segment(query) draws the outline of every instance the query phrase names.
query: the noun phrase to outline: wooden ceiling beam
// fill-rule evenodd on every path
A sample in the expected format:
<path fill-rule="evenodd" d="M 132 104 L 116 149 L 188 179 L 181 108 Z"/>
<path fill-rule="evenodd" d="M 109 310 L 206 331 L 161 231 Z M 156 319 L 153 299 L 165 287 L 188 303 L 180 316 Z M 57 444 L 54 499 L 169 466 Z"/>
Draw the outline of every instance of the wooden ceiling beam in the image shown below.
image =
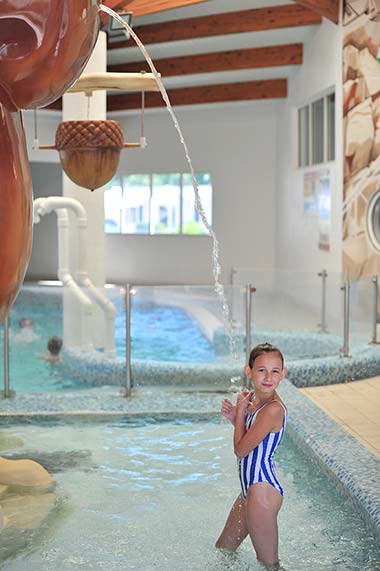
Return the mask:
<path fill-rule="evenodd" d="M 174 106 L 236 101 L 251 100 L 274 99 L 287 97 L 287 79 L 273 79 L 267 80 L 201 86 L 172 89 L 168 89 L 168 95 L 172 105 Z M 139 109 L 141 106 L 141 94 L 137 93 L 121 93 L 107 96 L 107 111 L 119 111 Z M 145 95 L 145 108 L 152 108 L 165 107 L 165 104 L 160 93 L 148 92 Z M 58 110 L 62 110 L 62 98 L 60 98 L 44 109 Z"/>
<path fill-rule="evenodd" d="M 326 18 L 332 21 L 336 24 L 340 23 L 339 22 L 340 0 L 293 0 L 298 4 L 311 9 Z"/>
<path fill-rule="evenodd" d="M 209 16 L 191 18 L 149 25 L 137 26 L 134 30 L 144 45 L 163 43 L 221 35 L 277 29 L 302 26 L 317 25 L 322 22 L 322 17 L 315 12 L 299 4 L 293 4 L 209 15 Z M 107 44 L 109 50 L 135 46 L 135 41 L 131 39 Z"/>
<path fill-rule="evenodd" d="M 126 5 L 128 11 L 131 11 L 135 17 L 141 16 L 149 14 L 183 7 L 207 1 L 205 0 L 127 0 L 123 3 Z"/>
<path fill-rule="evenodd" d="M 173 76 L 177 76 L 206 73 L 259 68 L 302 64 L 303 44 L 290 44 L 268 47 L 264 47 L 240 50 L 210 53 L 156 60 L 154 63 L 157 70 L 163 78 Z M 150 69 L 146 61 L 108 66 L 108 72 L 121 72 L 125 73 L 136 72 L 136 70 L 150 72 Z"/>
<path fill-rule="evenodd" d="M 120 11 L 127 11 L 127 6 L 128 2 L 125 0 L 102 0 L 102 2 L 101 3 L 113 10 L 117 12 Z"/>
<path fill-rule="evenodd" d="M 223 102 L 264 99 L 283 98 L 287 97 L 287 79 L 275 79 L 269 80 L 201 86 L 167 90 L 172 106 L 189 105 Z M 141 96 L 138 94 L 118 94 L 107 96 L 107 110 L 112 111 L 131 110 L 141 108 Z M 145 94 L 145 108 L 165 107 L 165 103 L 159 93 L 150 92 Z"/>

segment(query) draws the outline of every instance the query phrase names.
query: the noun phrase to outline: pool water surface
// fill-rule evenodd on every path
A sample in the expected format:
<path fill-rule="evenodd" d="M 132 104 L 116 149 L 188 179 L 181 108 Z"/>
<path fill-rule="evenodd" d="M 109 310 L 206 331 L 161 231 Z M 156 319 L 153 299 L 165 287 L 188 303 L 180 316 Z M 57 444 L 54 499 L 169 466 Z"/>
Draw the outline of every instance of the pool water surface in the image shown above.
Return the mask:
<path fill-rule="evenodd" d="M 56 478 L 56 496 L 62 499 L 62 508 L 49 518 L 39 533 L 32 534 L 22 550 L 5 559 L 2 568 L 6 571 L 68 571 L 73 569 L 119 571 L 131 570 L 232 571 L 259 570 L 251 547 L 247 539 L 235 555 L 228 557 L 216 551 L 213 546 L 233 501 L 239 492 L 236 462 L 232 453 L 232 427 L 225 421 L 200 421 L 197 417 L 168 420 L 158 416 L 99 422 L 73 421 L 68 417 L 61 421 L 29 419 L 28 424 L 7 423 L 1 434 L 3 445 L 2 455 L 10 457 L 14 455 L 40 459 Z M 276 456 L 279 478 L 285 488 L 285 500 L 279 516 L 281 561 L 287 571 L 375 571 L 380 569 L 380 547 L 353 508 L 326 477 L 289 438 L 285 438 Z M 9 555 L 12 546 L 0 543 L 0 553 Z"/>

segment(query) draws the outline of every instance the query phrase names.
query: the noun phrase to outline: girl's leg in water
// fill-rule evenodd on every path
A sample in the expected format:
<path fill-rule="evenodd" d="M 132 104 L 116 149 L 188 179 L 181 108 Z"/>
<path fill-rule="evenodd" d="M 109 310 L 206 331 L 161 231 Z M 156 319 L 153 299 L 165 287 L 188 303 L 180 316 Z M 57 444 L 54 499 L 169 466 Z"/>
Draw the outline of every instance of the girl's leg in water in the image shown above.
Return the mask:
<path fill-rule="evenodd" d="M 223 530 L 215 545 L 218 549 L 224 549 L 230 551 L 235 551 L 247 536 L 248 532 L 246 513 L 246 503 L 240 494 L 234 503 L 232 507 Z"/>
<path fill-rule="evenodd" d="M 251 485 L 247 495 L 247 525 L 249 534 L 256 553 L 258 561 L 263 564 L 265 569 L 271 570 L 275 570 L 280 568 L 278 560 L 278 535 L 277 516 L 282 504 L 282 496 L 274 487 L 267 483 L 261 482 Z"/>

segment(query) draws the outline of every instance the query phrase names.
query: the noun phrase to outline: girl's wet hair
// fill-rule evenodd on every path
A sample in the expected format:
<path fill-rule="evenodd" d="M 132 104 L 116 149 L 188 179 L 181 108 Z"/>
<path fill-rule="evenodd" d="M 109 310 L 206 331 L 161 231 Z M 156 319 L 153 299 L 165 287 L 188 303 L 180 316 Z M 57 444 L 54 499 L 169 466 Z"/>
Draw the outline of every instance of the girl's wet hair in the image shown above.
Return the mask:
<path fill-rule="evenodd" d="M 284 365 L 284 358 L 282 352 L 275 346 L 269 343 L 263 343 L 255 346 L 252 350 L 249 357 L 248 365 L 252 369 L 254 362 L 256 358 L 263 354 L 272 353 L 277 353 L 281 359 L 283 369 Z"/>

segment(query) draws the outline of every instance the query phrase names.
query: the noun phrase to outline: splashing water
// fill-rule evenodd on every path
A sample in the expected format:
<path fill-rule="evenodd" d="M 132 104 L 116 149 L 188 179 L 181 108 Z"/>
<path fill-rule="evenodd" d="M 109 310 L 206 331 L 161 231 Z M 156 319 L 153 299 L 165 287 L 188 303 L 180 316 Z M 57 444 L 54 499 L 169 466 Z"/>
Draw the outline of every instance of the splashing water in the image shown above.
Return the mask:
<path fill-rule="evenodd" d="M 221 269 L 219 258 L 219 244 L 215 233 L 209 223 L 203 208 L 196 179 L 194 170 L 187 145 L 185 141 L 176 116 L 173 110 L 166 90 L 161 80 L 161 76 L 156 69 L 150 55 L 141 41 L 129 25 L 115 12 L 102 3 L 98 8 L 118 21 L 124 27 L 134 40 L 144 56 L 157 82 L 163 99 L 172 118 L 185 152 L 186 159 L 190 168 L 193 189 L 195 198 L 194 202 L 196 210 L 213 241 L 212 257 L 213 265 L 214 289 L 218 296 L 221 302 L 223 315 L 225 319 L 229 337 L 230 352 L 233 359 L 237 359 L 235 347 L 235 339 L 230 310 L 226 297 L 224 288 L 220 281 Z"/>

